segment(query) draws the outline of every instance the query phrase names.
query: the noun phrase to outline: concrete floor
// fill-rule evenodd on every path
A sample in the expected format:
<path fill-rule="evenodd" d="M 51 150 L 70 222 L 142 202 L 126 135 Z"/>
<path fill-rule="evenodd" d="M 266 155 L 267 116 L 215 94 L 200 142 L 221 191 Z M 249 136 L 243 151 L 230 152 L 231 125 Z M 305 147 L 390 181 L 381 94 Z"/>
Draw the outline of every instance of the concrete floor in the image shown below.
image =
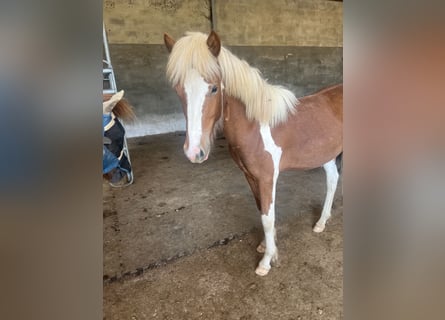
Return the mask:
<path fill-rule="evenodd" d="M 171 133 L 128 140 L 135 177 L 134 184 L 123 189 L 113 189 L 104 183 L 104 319 L 339 319 L 343 319 L 342 302 L 343 290 L 342 261 L 343 239 L 341 185 L 337 193 L 331 218 L 322 234 L 312 233 L 312 226 L 319 217 L 325 194 L 325 176 L 322 169 L 303 172 L 296 171 L 281 173 L 277 189 L 277 243 L 280 254 L 280 266 L 273 268 L 267 277 L 256 277 L 254 270 L 261 257 L 255 249 L 262 237 L 260 217 L 244 176 L 231 159 L 224 139 L 218 139 L 208 160 L 200 165 L 190 163 L 183 154 L 182 148 L 184 133 Z"/>

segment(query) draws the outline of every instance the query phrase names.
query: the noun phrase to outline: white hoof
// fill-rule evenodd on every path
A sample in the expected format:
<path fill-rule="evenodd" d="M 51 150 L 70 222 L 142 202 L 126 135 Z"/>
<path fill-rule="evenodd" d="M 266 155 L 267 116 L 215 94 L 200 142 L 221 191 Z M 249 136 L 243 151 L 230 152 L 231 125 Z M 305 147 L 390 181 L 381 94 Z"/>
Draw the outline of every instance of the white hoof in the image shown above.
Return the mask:
<path fill-rule="evenodd" d="M 271 268 L 266 268 L 262 266 L 258 266 L 255 271 L 256 274 L 260 276 L 265 276 L 269 273 L 270 269 Z"/>
<path fill-rule="evenodd" d="M 314 227 L 313 230 L 314 232 L 319 233 L 324 231 L 325 227 L 325 225 L 321 225 L 317 223 Z"/>
<path fill-rule="evenodd" d="M 258 253 L 265 253 L 266 249 L 266 247 L 263 242 L 261 242 L 256 249 Z"/>

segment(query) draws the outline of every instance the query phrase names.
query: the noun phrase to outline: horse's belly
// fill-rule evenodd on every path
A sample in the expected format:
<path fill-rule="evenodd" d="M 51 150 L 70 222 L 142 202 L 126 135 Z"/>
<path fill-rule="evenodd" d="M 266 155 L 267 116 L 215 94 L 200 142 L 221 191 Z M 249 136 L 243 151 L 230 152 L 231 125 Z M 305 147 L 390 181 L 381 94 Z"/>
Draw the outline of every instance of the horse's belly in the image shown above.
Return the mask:
<path fill-rule="evenodd" d="M 342 151 L 342 147 L 341 143 L 333 143 L 312 142 L 304 147 L 285 148 L 284 147 L 280 164 L 280 170 L 297 169 L 311 169 L 319 167 L 338 156 Z"/>

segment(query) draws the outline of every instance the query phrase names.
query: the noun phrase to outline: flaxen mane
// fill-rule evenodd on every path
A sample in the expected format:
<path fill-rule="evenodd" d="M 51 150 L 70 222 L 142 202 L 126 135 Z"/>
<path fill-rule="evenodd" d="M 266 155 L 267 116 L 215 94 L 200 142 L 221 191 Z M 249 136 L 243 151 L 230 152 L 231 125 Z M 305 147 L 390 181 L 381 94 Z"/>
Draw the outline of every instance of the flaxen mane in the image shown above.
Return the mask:
<path fill-rule="evenodd" d="M 272 127 L 286 120 L 289 113 L 294 113 L 298 101 L 294 94 L 283 87 L 269 84 L 261 75 L 258 69 L 252 67 L 245 61 L 238 58 L 225 48 L 221 46 L 221 51 L 217 58 L 212 55 L 207 45 L 207 35 L 196 32 L 188 32 L 185 36 L 178 40 L 173 47 L 167 66 L 167 77 L 173 86 L 178 84 L 183 85 L 187 71 L 191 69 L 196 69 L 208 82 L 216 78 L 221 78 L 224 84 L 225 90 L 228 95 L 239 99 L 245 104 L 247 117 L 251 120 L 256 120 L 261 123 L 268 124 Z"/>

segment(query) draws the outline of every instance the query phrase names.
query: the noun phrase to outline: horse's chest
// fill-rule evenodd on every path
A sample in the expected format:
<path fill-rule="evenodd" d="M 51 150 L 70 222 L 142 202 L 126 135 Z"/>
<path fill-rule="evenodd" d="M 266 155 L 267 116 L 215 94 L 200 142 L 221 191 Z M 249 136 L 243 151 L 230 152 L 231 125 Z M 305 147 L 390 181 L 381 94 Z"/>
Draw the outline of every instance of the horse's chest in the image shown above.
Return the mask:
<path fill-rule="evenodd" d="M 263 142 L 258 139 L 250 143 L 246 143 L 246 141 L 238 141 L 241 143 L 229 143 L 229 151 L 232 158 L 241 170 L 245 173 L 249 175 L 257 176 L 269 172 L 273 171 L 273 163 L 272 158 L 270 153 L 265 150 Z"/>

